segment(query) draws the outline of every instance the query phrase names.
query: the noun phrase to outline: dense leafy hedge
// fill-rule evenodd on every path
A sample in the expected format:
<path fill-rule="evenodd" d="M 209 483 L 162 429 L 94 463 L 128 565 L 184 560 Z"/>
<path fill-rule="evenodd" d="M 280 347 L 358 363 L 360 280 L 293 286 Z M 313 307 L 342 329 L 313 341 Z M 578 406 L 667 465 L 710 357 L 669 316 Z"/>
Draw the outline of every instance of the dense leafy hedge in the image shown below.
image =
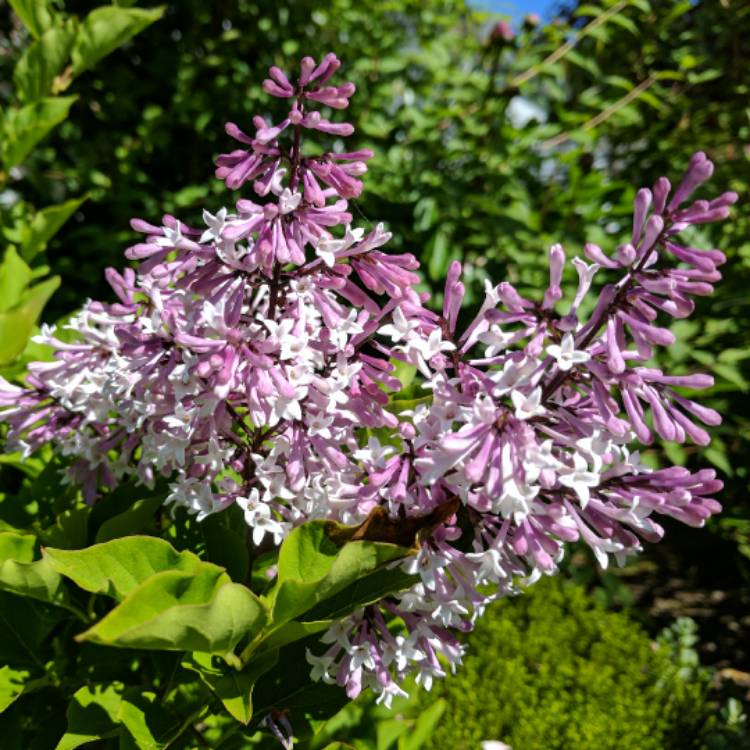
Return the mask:
<path fill-rule="evenodd" d="M 711 709 L 706 700 L 706 677 L 695 671 L 681 672 L 673 650 L 665 643 L 658 647 L 640 627 L 623 614 L 608 612 L 593 602 L 580 587 L 555 579 L 538 582 L 527 595 L 498 603 L 469 639 L 470 648 L 464 669 L 453 679 L 444 681 L 423 698 L 425 705 L 443 697 L 450 708 L 447 716 L 438 725 L 432 739 L 432 747 L 475 750 L 482 740 L 499 739 L 519 750 L 581 750 L 690 748 Z"/>

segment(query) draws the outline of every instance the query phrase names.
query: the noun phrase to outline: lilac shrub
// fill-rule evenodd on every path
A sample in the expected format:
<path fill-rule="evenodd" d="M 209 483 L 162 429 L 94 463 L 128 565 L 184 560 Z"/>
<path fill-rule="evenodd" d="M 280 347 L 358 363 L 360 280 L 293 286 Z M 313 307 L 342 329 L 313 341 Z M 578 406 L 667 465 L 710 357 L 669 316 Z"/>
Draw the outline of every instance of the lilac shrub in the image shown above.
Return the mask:
<path fill-rule="evenodd" d="M 66 326 L 76 339 L 67 344 L 46 326 L 38 338 L 56 351 L 53 361 L 33 363 L 23 388 L 0 381 L 0 417 L 7 425 L 7 448 L 30 454 L 49 443 L 70 460 L 70 479 L 80 484 L 88 502 L 132 476 L 150 488 L 160 476 L 169 480 L 168 503 L 204 517 L 237 503 L 258 546 L 278 545 L 294 527 L 310 519 L 328 519 L 355 527 L 352 537 L 414 544 L 414 553 L 400 565 L 417 583 L 335 623 L 307 653 L 314 678 L 344 686 L 350 698 L 369 686 L 388 704 L 408 673 L 426 687 L 460 663 L 464 648 L 456 634 L 469 631 L 488 603 L 556 571 L 568 544 L 583 540 L 604 568 L 613 556 L 618 563 L 664 534 L 657 517 L 665 515 L 696 527 L 721 508 L 714 496 L 722 486 L 712 469 L 652 468 L 641 461 L 638 448 L 659 439 L 707 446 L 710 434 L 699 424 L 718 425 L 721 416 L 681 393 L 712 386 L 709 374 L 673 375 L 649 365 L 656 349 L 675 340 L 663 321 L 691 315 L 695 297 L 710 294 L 725 258 L 719 250 L 695 248 L 679 237 L 687 227 L 726 218 L 737 194 L 687 202 L 714 169 L 706 154 L 696 153 L 675 191 L 665 177 L 635 197 L 632 236 L 611 257 L 591 243 L 573 261 L 578 287 L 566 302 L 561 285 L 567 255 L 559 244 L 549 248 L 549 285 L 538 300 L 526 299 L 508 282 L 485 284 L 485 300 L 467 324 L 460 324 L 464 291 L 460 262 L 449 268 L 442 311 L 430 309 L 429 295 L 419 292 L 416 258 L 382 251 L 390 236 L 382 225 L 354 228 L 347 201 L 359 197 L 370 150 L 345 151 L 341 144 L 354 128 L 320 114 L 347 107 L 355 85 L 330 83 L 341 63 L 330 53 L 319 63 L 306 56 L 295 79 L 274 66 L 262 88 L 290 105 L 287 116 L 277 125 L 255 116 L 251 134 L 228 122 L 225 130 L 240 146 L 218 157 L 216 175 L 233 191 L 249 185 L 256 199 L 240 198 L 233 210 L 203 211 L 205 228 L 192 228 L 169 214 L 160 225 L 132 221 L 145 238 L 125 251 L 138 268 L 106 272 L 118 302 L 87 302 Z M 397 372 L 413 367 L 426 397 L 399 404 Z M 333 136 L 333 149 L 316 151 L 308 136 Z"/>

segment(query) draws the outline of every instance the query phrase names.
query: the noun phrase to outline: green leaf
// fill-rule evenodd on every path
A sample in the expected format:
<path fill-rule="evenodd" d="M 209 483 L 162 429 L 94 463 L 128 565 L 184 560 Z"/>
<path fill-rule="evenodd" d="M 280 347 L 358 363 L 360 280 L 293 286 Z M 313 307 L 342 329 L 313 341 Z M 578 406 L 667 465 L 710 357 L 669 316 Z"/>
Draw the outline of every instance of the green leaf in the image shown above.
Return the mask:
<path fill-rule="evenodd" d="M 254 713 L 253 725 L 271 709 L 290 710 L 294 718 L 295 731 L 302 725 L 304 718 L 328 719 L 349 701 L 344 690 L 336 685 L 329 685 L 310 679 L 310 666 L 305 657 L 306 649 L 317 643 L 317 636 L 307 639 L 298 641 L 279 651 L 279 660 L 275 667 L 259 678 L 254 690 Z"/>
<path fill-rule="evenodd" d="M 35 38 L 39 38 L 52 24 L 54 20 L 54 15 L 49 0 L 9 0 L 11 6 L 16 14 L 32 35 Z"/>
<path fill-rule="evenodd" d="M 0 589 L 15 594 L 32 598 L 48 603 L 64 606 L 67 602 L 67 595 L 61 576 L 52 569 L 44 558 L 32 563 L 35 540 L 34 536 L 20 535 L 4 531 L 0 536 Z"/>
<path fill-rule="evenodd" d="M 230 582 L 225 572 L 204 563 L 196 572 L 168 571 L 154 575 L 130 593 L 128 597 L 102 620 L 77 639 L 116 647 L 221 653 L 230 652 L 244 636 L 253 637 L 263 626 L 266 619 L 265 607 L 251 591 L 243 586 Z M 216 576 L 214 570 L 220 570 L 220 575 Z"/>
<path fill-rule="evenodd" d="M 53 277 L 27 290 L 22 296 L 21 300 L 14 308 L 0 313 L 0 366 L 11 362 L 24 350 L 45 305 L 60 283 L 59 277 Z"/>
<path fill-rule="evenodd" d="M 13 76 L 18 97 L 22 102 L 30 102 L 58 92 L 64 87 L 61 81 L 57 87 L 54 86 L 56 77 L 62 72 L 68 61 L 76 31 L 75 20 L 70 20 L 65 25 L 54 27 L 45 32 L 39 39 L 27 48 L 15 67 Z"/>
<path fill-rule="evenodd" d="M 445 230 L 441 228 L 433 236 L 428 243 L 427 248 L 427 252 L 429 259 L 427 268 L 429 276 L 432 280 L 443 279 L 453 257 L 449 249 L 450 237 Z"/>
<path fill-rule="evenodd" d="M 294 642 L 305 638 L 313 634 L 321 632 L 328 629 L 331 625 L 333 621 L 329 619 L 302 622 L 295 620 L 288 622 L 272 631 L 271 635 L 266 638 L 262 641 L 263 649 L 263 653 L 268 649 L 277 649 Z"/>
<path fill-rule="evenodd" d="M 402 390 L 406 389 L 412 384 L 417 373 L 417 367 L 411 364 L 395 358 L 391 358 L 390 362 L 395 368 L 391 374 L 400 381 Z"/>
<path fill-rule="evenodd" d="M 91 511 L 89 522 L 89 539 L 93 543 L 100 528 L 106 521 L 126 512 L 136 501 L 158 496 L 165 497 L 166 493 L 158 486 L 152 490 L 143 487 L 132 479 L 121 484 L 113 491 L 101 497 Z"/>
<path fill-rule="evenodd" d="M 22 163 L 33 149 L 50 131 L 67 117 L 70 109 L 77 96 L 39 99 L 21 108 L 12 108 L 7 111 L 3 125 L 4 135 L 2 146 L 2 159 L 7 169 Z"/>
<path fill-rule="evenodd" d="M 119 681 L 83 687 L 74 694 L 67 711 L 67 731 L 57 746 L 56 750 L 71 750 L 94 740 L 111 738 L 119 735 L 120 747 L 133 747 L 139 750 L 160 750 L 168 745 L 179 724 L 165 709 L 155 693 L 138 688 L 128 687 Z"/>
<path fill-rule="evenodd" d="M 4 712 L 18 697 L 23 694 L 26 681 L 30 675 L 28 671 L 14 669 L 6 664 L 0 670 L 0 713 Z"/>
<path fill-rule="evenodd" d="M 0 533 L 0 561 L 11 560 L 24 563 L 29 563 L 33 561 L 36 538 L 32 535 L 19 534 L 7 531 Z"/>
<path fill-rule="evenodd" d="M 126 689 L 119 707 L 117 719 L 125 727 L 132 738 L 134 746 L 141 750 L 160 750 L 168 745 L 168 741 L 161 738 L 168 733 L 169 720 L 162 710 L 158 698 L 155 693 L 136 689 Z"/>
<path fill-rule="evenodd" d="M 333 596 L 357 580 L 375 571 L 391 561 L 409 555 L 408 549 L 391 544 L 366 541 L 351 542 L 339 547 L 329 537 L 330 524 L 324 521 L 312 521 L 293 530 L 282 545 L 279 556 L 277 584 L 268 596 L 273 605 L 273 624 L 277 626 L 296 618 L 319 602 Z"/>
<path fill-rule="evenodd" d="M 201 522 L 200 526 L 206 545 L 206 557 L 212 562 L 225 568 L 233 580 L 239 582 L 245 581 L 250 567 L 250 555 L 246 537 L 243 532 L 247 528 L 242 519 L 234 516 L 231 508 L 219 513 L 210 515 Z M 238 520 L 243 525 L 233 528 L 231 524 L 232 520 Z M 242 529 L 239 533 L 235 528 Z"/>
<path fill-rule="evenodd" d="M 98 61 L 116 49 L 151 24 L 161 18 L 164 12 L 164 6 L 150 9 L 134 8 L 126 8 L 115 6 L 102 6 L 91 11 L 80 25 L 72 50 L 73 71 L 76 75 L 90 68 Z"/>
<path fill-rule="evenodd" d="M 637 25 L 632 20 L 621 14 L 616 14 L 611 17 L 610 21 L 615 24 L 620 26 L 625 29 L 637 38 L 640 36 L 640 31 Z"/>
<path fill-rule="evenodd" d="M 138 533 L 151 523 L 157 510 L 163 505 L 163 497 L 159 495 L 139 500 L 133 503 L 128 510 L 105 521 L 98 530 L 95 538 L 96 542 L 103 542 Z"/>
<path fill-rule="evenodd" d="M 55 571 L 71 579 L 81 588 L 92 593 L 103 594 L 122 600 L 152 575 L 165 571 L 181 571 L 190 573 L 207 564 L 202 562 L 196 555 L 188 551 L 178 552 L 165 540 L 146 536 L 130 536 L 98 544 L 79 550 L 68 550 L 47 548 L 43 550 L 44 557 Z"/>
<path fill-rule="evenodd" d="M 22 255 L 28 262 L 45 249 L 49 241 L 65 223 L 89 197 L 88 193 L 81 197 L 69 200 L 59 204 L 47 207 L 37 212 L 33 217 L 21 245 Z"/>
<path fill-rule="evenodd" d="M 374 603 L 389 594 L 409 588 L 420 580 L 419 576 L 408 574 L 399 568 L 393 569 L 384 568 L 360 579 L 333 596 L 327 598 L 319 603 L 304 614 L 305 624 L 313 625 L 319 621 L 329 621 L 343 617 L 359 607 Z"/>
<path fill-rule="evenodd" d="M 82 505 L 65 511 L 58 515 L 53 525 L 39 532 L 39 539 L 42 544 L 67 549 L 79 549 L 86 545 L 88 520 L 91 510 L 89 506 Z"/>
<path fill-rule="evenodd" d="M 246 725 L 251 721 L 253 714 L 253 689 L 258 679 L 276 665 L 279 655 L 277 650 L 270 650 L 258 655 L 246 666 L 241 671 L 227 665 L 220 659 L 204 653 L 195 653 L 183 662 L 182 666 L 198 673 L 201 679 L 222 702 L 229 714 L 239 722 Z"/>
<path fill-rule="evenodd" d="M 122 701 L 122 685 L 117 682 L 107 685 L 86 686 L 80 689 L 74 694 L 67 712 L 67 730 L 54 750 L 73 750 L 86 743 L 115 736 L 118 732 L 119 714 Z"/>
<path fill-rule="evenodd" d="M 31 269 L 25 261 L 21 259 L 14 248 L 10 247 L 6 251 L 0 269 L 0 313 L 11 309 L 19 303 L 33 276 Z"/>
<path fill-rule="evenodd" d="M 402 717 L 378 721 L 376 725 L 377 741 L 375 750 L 393 750 L 397 747 L 396 744 L 399 738 L 410 729 L 410 725 L 405 722 Z"/>
<path fill-rule="evenodd" d="M 412 411 L 421 404 L 430 404 L 433 399 L 433 395 L 428 395 L 422 397 L 407 399 L 393 399 L 388 403 L 387 408 L 394 414 L 398 415 L 406 411 Z"/>
<path fill-rule="evenodd" d="M 0 591 L 0 663 L 9 664 L 15 667 L 32 667 L 38 671 L 44 668 L 41 655 L 43 643 L 47 637 L 49 632 L 61 619 L 60 609 L 44 605 L 32 599 L 22 598 Z"/>
<path fill-rule="evenodd" d="M 398 746 L 399 750 L 419 750 L 424 747 L 429 747 L 428 742 L 434 731 L 437 724 L 445 712 L 448 703 L 443 699 L 439 699 L 433 703 L 425 710 L 420 714 L 414 727 L 408 734 L 405 734 L 400 737 Z"/>

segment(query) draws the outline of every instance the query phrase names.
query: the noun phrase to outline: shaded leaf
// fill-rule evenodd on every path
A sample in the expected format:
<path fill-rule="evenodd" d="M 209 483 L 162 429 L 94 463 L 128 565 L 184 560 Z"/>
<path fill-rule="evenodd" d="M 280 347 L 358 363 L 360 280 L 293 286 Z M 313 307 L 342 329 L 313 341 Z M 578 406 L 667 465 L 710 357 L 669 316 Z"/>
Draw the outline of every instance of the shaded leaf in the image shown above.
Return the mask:
<path fill-rule="evenodd" d="M 43 669 L 40 654 L 43 642 L 52 627 L 59 621 L 61 610 L 43 605 L 31 599 L 18 597 L 0 591 L 0 663 L 8 664 L 18 667 L 26 666 Z"/>
<path fill-rule="evenodd" d="M 277 650 L 270 650 L 257 655 L 250 663 L 240 670 L 235 669 L 216 657 L 203 653 L 195 653 L 183 662 L 184 667 L 198 673 L 201 679 L 222 702 L 224 706 L 233 718 L 246 725 L 251 721 L 253 714 L 253 689 L 258 679 L 276 665 L 279 655 Z"/>
<path fill-rule="evenodd" d="M 145 528 L 153 521 L 155 513 L 163 505 L 163 499 L 160 495 L 135 501 L 128 510 L 105 521 L 99 528 L 96 534 L 95 542 L 103 542 L 141 532 Z"/>
<path fill-rule="evenodd" d="M 304 624 L 314 625 L 318 620 L 334 620 L 345 616 L 355 609 L 378 601 L 389 594 L 409 588 L 420 580 L 419 575 L 410 575 L 399 568 L 394 569 L 382 569 L 360 579 L 333 596 L 329 597 L 304 613 Z"/>
<path fill-rule="evenodd" d="M 295 717 L 295 733 L 298 729 L 298 717 L 328 719 L 349 701 L 344 690 L 337 685 L 329 685 L 310 679 L 310 666 L 305 657 L 305 650 L 319 641 L 316 635 L 307 639 L 293 643 L 279 652 L 279 660 L 276 666 L 258 679 L 254 692 L 255 700 L 253 725 L 271 709 L 290 710 Z"/>
<path fill-rule="evenodd" d="M 249 572 L 250 562 L 250 554 L 245 533 L 246 526 L 243 519 L 231 515 L 232 507 L 219 514 L 213 514 L 204 519 L 200 526 L 206 545 L 206 556 L 212 562 L 225 568 L 233 580 L 239 582 L 244 582 Z M 232 527 L 232 520 L 239 521 L 239 526 Z M 239 533 L 235 528 L 241 529 Z"/>
<path fill-rule="evenodd" d="M 122 686 L 119 682 L 106 685 L 87 686 L 80 689 L 73 695 L 67 711 L 67 730 L 54 750 L 72 750 L 91 741 L 116 736 L 118 729 L 118 720 L 122 697 Z"/>
<path fill-rule="evenodd" d="M 78 549 L 86 545 L 88 520 L 91 508 L 85 505 L 66 510 L 56 518 L 55 524 L 39 532 L 39 539 L 42 544 L 67 549 Z"/>

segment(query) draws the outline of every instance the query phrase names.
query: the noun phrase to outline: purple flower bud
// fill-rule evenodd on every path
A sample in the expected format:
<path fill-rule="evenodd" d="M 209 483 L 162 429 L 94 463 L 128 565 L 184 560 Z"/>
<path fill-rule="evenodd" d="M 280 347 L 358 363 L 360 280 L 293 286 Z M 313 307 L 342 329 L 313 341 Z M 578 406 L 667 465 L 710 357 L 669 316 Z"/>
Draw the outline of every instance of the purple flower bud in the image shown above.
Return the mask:
<path fill-rule="evenodd" d="M 660 177 L 656 182 L 653 189 L 653 212 L 656 214 L 663 214 L 665 207 L 667 198 L 671 190 L 671 185 L 669 180 L 665 177 Z"/>
<path fill-rule="evenodd" d="M 638 248 L 639 257 L 643 257 L 656 243 L 664 228 L 664 220 L 660 215 L 655 214 L 650 217 L 646 223 L 643 240 Z"/>
<path fill-rule="evenodd" d="M 637 246 L 640 239 L 642 228 L 649 208 L 652 202 L 653 196 L 650 190 L 643 188 L 636 195 L 634 202 L 633 227 L 631 242 L 633 246 Z"/>
<path fill-rule="evenodd" d="M 688 169 L 683 179 L 676 190 L 666 210 L 671 212 L 675 210 L 693 193 L 696 188 L 711 177 L 714 168 L 713 164 L 706 156 L 704 152 L 697 152 L 691 159 Z"/>
<path fill-rule="evenodd" d="M 632 244 L 626 244 L 618 247 L 617 254 L 619 265 L 623 267 L 628 267 L 632 265 L 637 256 L 636 251 Z"/>
<path fill-rule="evenodd" d="M 515 36 L 512 26 L 506 21 L 499 21 L 492 27 L 491 36 L 492 41 L 511 42 Z"/>
<path fill-rule="evenodd" d="M 587 257 L 595 263 L 607 268 L 614 269 L 618 267 L 618 263 L 614 261 L 604 254 L 600 247 L 592 243 L 586 243 L 584 247 L 584 251 Z"/>

